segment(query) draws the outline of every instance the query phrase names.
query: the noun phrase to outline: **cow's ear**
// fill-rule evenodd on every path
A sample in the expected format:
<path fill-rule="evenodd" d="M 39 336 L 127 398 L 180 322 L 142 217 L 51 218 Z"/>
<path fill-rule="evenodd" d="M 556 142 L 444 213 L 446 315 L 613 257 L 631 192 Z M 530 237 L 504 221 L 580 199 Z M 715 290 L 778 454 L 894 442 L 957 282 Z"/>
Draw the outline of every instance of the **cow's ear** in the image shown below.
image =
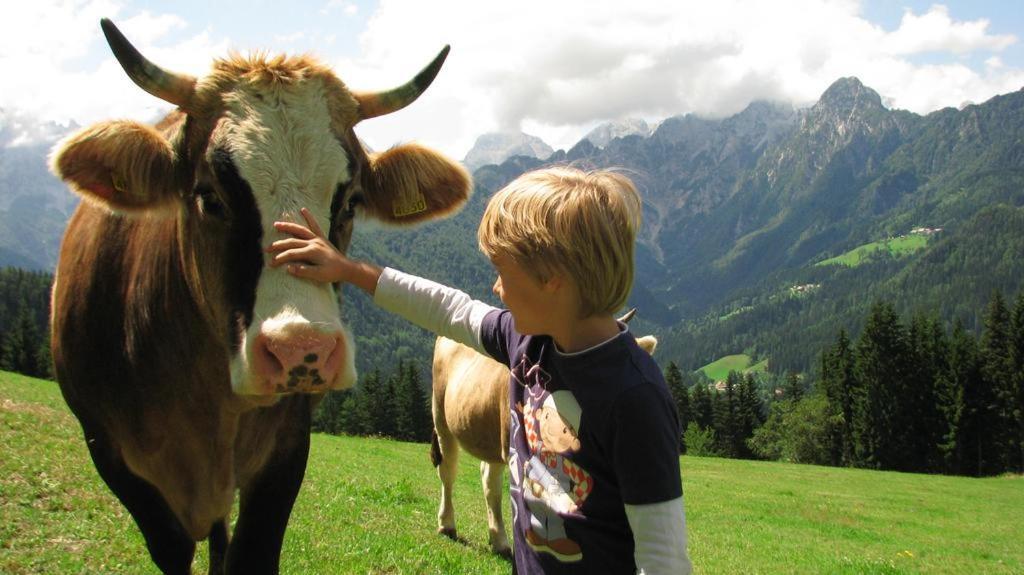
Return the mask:
<path fill-rule="evenodd" d="M 69 184 L 72 189 L 86 198 L 103 204 L 115 211 L 134 212 L 155 209 L 166 206 L 177 199 L 173 186 L 175 154 L 169 141 L 151 127 L 133 121 L 108 121 L 86 128 L 70 136 L 55 147 L 49 163 L 53 173 Z"/>
<path fill-rule="evenodd" d="M 471 190 L 471 180 L 467 171 L 458 163 L 429 148 L 416 144 L 403 144 L 382 153 L 371 154 L 365 184 L 367 208 L 372 216 L 384 222 L 401 225 L 411 224 L 448 215 L 460 208 L 468 198 Z"/>
<path fill-rule="evenodd" d="M 648 336 L 641 337 L 636 339 L 638 346 L 645 350 L 649 354 L 653 356 L 658 343 L 658 340 L 653 336 L 648 335 Z"/>

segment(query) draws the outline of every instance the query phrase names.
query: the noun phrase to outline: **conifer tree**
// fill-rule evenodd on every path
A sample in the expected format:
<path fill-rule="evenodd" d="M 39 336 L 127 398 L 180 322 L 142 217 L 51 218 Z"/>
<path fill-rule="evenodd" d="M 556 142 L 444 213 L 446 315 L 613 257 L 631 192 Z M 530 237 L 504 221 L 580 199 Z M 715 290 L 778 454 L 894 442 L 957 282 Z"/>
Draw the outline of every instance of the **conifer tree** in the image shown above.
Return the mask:
<path fill-rule="evenodd" d="M 855 398 L 859 391 L 854 375 L 854 359 L 851 343 L 845 330 L 841 328 L 834 346 L 822 354 L 822 387 L 828 403 L 829 451 L 833 465 L 849 466 L 854 464 L 854 440 L 853 427 Z"/>
<path fill-rule="evenodd" d="M 786 384 L 783 390 L 783 398 L 789 400 L 798 401 L 804 396 L 804 391 L 800 376 L 797 372 L 791 370 L 787 373 L 786 380 Z"/>
<path fill-rule="evenodd" d="M 904 330 L 891 304 L 877 301 L 872 307 L 864 329 L 857 343 L 855 366 L 855 376 L 863 390 L 855 406 L 854 432 L 857 463 L 867 467 L 883 469 L 903 469 L 903 430 L 896 427 L 900 424 L 903 396 L 904 366 L 906 344 Z"/>
<path fill-rule="evenodd" d="M 5 335 L 0 353 L 0 366 L 9 371 L 13 371 L 34 377 L 45 376 L 40 370 L 42 363 L 39 353 L 42 344 L 40 333 L 33 316 L 26 303 L 22 300 L 15 323 Z"/>
<path fill-rule="evenodd" d="M 370 435 L 370 424 L 365 395 L 359 387 L 345 392 L 341 397 L 336 419 L 339 432 L 344 434 L 358 436 Z"/>
<path fill-rule="evenodd" d="M 739 444 L 740 456 L 746 458 L 752 457 L 753 453 L 748 446 L 748 442 L 755 432 L 764 422 L 763 404 L 758 394 L 756 381 L 753 374 L 747 373 L 742 377 L 738 395 L 738 423 L 740 439 Z"/>
<path fill-rule="evenodd" d="M 746 451 L 745 440 L 741 435 L 741 431 L 739 423 L 739 408 L 738 393 L 742 377 L 737 371 L 731 371 L 725 380 L 725 388 L 723 392 L 715 394 L 714 417 L 715 436 L 718 441 L 718 450 L 727 457 L 738 458 Z"/>
<path fill-rule="evenodd" d="M 933 320 L 920 313 L 913 317 L 908 331 L 904 381 L 902 388 L 902 397 L 898 410 L 900 425 L 903 429 L 904 470 L 925 472 L 938 469 L 940 465 L 939 447 L 941 434 L 938 414 L 935 388 L 939 373 L 946 371 L 944 365 L 947 356 L 945 336 L 937 319 Z"/>
<path fill-rule="evenodd" d="M 381 384 L 374 398 L 375 429 L 374 433 L 384 437 L 397 438 L 397 420 L 398 406 L 396 399 L 398 395 L 397 391 L 401 375 L 404 370 L 404 362 L 400 360 L 397 369 L 385 379 L 381 380 Z"/>
<path fill-rule="evenodd" d="M 1016 448 L 1013 454 L 1013 463 L 1011 468 L 1018 473 L 1024 473 L 1024 289 L 1018 294 L 1011 318 L 1010 354 L 1011 374 L 1011 387 L 1010 400 L 1012 407 L 1012 420 L 1013 442 Z"/>
<path fill-rule="evenodd" d="M 689 393 L 679 369 L 675 362 L 670 362 L 665 375 L 666 383 L 675 402 L 680 425 L 680 453 L 686 453 L 686 447 L 683 435 L 691 420 Z"/>
<path fill-rule="evenodd" d="M 340 423 L 342 406 L 350 390 L 337 390 L 326 393 L 314 412 L 312 422 L 312 431 L 336 435 L 342 433 L 342 428 Z"/>
<path fill-rule="evenodd" d="M 976 474 L 976 471 L 970 471 L 964 467 L 964 452 L 975 452 L 967 446 L 980 444 L 976 443 L 977 435 L 975 430 L 978 424 L 975 404 L 973 397 L 980 385 L 980 371 L 978 363 L 977 341 L 966 331 L 959 319 L 954 324 L 948 348 L 948 356 L 945 373 L 940 373 L 936 383 L 936 403 L 941 422 L 941 435 L 939 450 L 942 460 L 941 468 L 944 473 L 963 474 Z"/>
<path fill-rule="evenodd" d="M 354 400 L 349 407 L 352 411 L 350 423 L 353 435 L 383 435 L 384 421 L 386 410 L 384 403 L 387 399 L 386 381 L 382 379 L 379 369 L 375 369 L 358 384 Z"/>
<path fill-rule="evenodd" d="M 693 421 L 702 429 L 713 429 L 714 419 L 713 398 L 707 382 L 701 381 L 692 387 L 691 408 L 693 416 Z"/>
<path fill-rule="evenodd" d="M 395 428 L 396 438 L 406 441 L 424 441 L 429 440 L 430 426 L 429 406 L 421 382 L 418 370 L 415 364 L 411 362 L 400 362 L 395 394 Z"/>
<path fill-rule="evenodd" d="M 995 291 L 986 310 L 980 348 L 983 386 L 981 398 L 983 408 L 989 418 L 982 436 L 983 445 L 979 469 L 981 475 L 997 474 L 1006 469 L 1010 463 L 1014 449 L 1011 430 L 1013 418 L 1011 343 L 1011 324 L 1010 315 L 1000 291 Z"/>

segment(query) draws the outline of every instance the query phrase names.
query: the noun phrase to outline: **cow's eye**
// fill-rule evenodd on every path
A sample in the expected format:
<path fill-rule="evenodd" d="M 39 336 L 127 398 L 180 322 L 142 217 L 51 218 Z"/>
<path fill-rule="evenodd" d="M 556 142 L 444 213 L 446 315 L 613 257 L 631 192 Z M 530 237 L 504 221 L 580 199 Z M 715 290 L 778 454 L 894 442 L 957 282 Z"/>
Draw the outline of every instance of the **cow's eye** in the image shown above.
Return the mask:
<path fill-rule="evenodd" d="M 355 217 L 357 208 L 365 202 L 361 194 L 353 194 L 345 205 L 344 214 L 347 219 L 351 219 Z"/>
<path fill-rule="evenodd" d="M 225 216 L 225 209 L 217 194 L 211 185 L 207 184 L 198 184 L 195 189 L 195 195 L 203 212 L 213 217 L 222 218 Z"/>

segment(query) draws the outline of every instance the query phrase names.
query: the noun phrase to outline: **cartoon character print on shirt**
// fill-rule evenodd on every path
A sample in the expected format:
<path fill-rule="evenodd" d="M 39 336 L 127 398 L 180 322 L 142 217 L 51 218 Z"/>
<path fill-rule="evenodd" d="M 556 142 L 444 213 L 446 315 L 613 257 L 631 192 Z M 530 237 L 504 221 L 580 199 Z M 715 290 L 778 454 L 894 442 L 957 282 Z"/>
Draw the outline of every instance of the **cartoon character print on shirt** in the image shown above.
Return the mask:
<path fill-rule="evenodd" d="M 529 528 L 525 530 L 526 542 L 536 551 L 550 554 L 564 562 L 580 561 L 583 557 L 579 544 L 566 535 L 563 516 L 579 514 L 579 508 L 590 492 L 592 485 L 590 475 L 567 457 L 581 449 L 578 434 L 581 412 L 580 406 L 571 392 L 564 390 L 547 392 L 550 376 L 524 358 L 518 369 L 513 371 L 514 378 L 525 386 L 525 405 L 516 405 L 513 422 L 522 417 L 522 427 L 529 449 L 529 459 L 522 463 L 520 474 L 522 495 L 530 514 Z"/>

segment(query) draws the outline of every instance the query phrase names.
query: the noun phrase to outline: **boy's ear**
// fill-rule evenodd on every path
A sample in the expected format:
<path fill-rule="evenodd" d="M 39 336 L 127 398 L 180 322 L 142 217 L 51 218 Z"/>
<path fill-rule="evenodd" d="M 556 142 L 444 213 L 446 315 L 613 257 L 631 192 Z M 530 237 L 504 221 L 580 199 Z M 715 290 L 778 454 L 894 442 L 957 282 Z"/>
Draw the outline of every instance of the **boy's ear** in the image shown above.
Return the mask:
<path fill-rule="evenodd" d="M 50 161 L 51 171 L 70 185 L 71 189 L 86 198 L 104 205 L 115 211 L 136 212 L 160 208 L 176 200 L 178 196 L 174 191 L 174 173 L 175 155 L 170 142 L 153 128 L 133 121 L 107 121 L 81 130 L 55 146 Z"/>
<path fill-rule="evenodd" d="M 471 191 L 471 178 L 464 167 L 433 150 L 417 144 L 403 144 L 385 152 L 369 154 L 369 169 L 364 180 L 365 200 L 371 216 L 390 224 L 407 225 L 438 218 L 451 214 L 461 207 L 468 198 Z"/>

